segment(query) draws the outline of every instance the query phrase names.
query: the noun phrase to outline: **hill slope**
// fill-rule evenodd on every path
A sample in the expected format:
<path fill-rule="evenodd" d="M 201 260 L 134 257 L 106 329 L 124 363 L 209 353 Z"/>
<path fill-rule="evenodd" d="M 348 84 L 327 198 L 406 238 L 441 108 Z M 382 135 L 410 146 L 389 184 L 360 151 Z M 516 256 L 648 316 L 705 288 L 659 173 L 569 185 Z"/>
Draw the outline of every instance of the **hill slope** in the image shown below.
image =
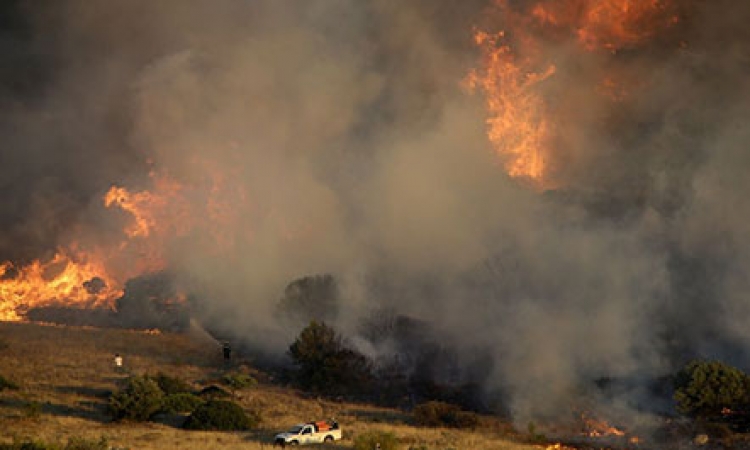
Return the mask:
<path fill-rule="evenodd" d="M 124 356 L 126 373 L 155 374 L 159 372 L 179 377 L 200 387 L 209 385 L 225 373 L 220 349 L 215 342 L 195 334 L 152 334 L 127 330 L 46 326 L 37 324 L 0 322 L 0 375 L 18 384 L 20 389 L 0 391 L 0 442 L 30 439 L 47 442 L 66 443 L 72 436 L 95 440 L 106 437 L 112 447 L 144 450 L 185 449 L 260 449 L 270 447 L 273 434 L 295 423 L 335 416 L 344 429 L 346 439 L 334 445 L 317 448 L 352 448 L 352 440 L 357 434 L 372 430 L 392 431 L 398 438 L 402 448 L 531 450 L 543 447 L 511 442 L 508 426 L 492 418 L 484 418 L 481 430 L 476 432 L 458 430 L 417 428 L 409 425 L 409 415 L 397 410 L 308 398 L 302 393 L 275 385 L 259 374 L 260 384 L 235 394 L 242 407 L 261 411 L 263 422 L 258 430 L 234 433 L 186 431 L 167 424 L 153 423 L 112 423 L 106 411 L 107 397 L 117 386 L 117 381 L 128 376 L 115 370 L 113 360 L 115 352 Z"/>

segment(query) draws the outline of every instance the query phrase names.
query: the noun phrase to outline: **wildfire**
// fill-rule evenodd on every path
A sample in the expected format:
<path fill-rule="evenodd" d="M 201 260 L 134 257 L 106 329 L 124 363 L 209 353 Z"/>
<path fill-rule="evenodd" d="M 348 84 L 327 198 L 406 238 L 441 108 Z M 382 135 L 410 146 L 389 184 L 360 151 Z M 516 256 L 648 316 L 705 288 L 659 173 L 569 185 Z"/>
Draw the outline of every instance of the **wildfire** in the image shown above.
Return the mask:
<path fill-rule="evenodd" d="M 467 79 L 468 86 L 473 90 L 480 90 L 486 94 L 488 137 L 499 153 L 504 156 L 507 172 L 514 177 L 523 177 L 540 182 L 545 177 L 545 160 L 550 138 L 550 124 L 543 98 L 536 89 L 537 85 L 553 75 L 556 69 L 554 65 L 549 65 L 541 71 L 532 71 L 525 68 L 530 65 L 532 61 L 519 59 L 508 45 L 501 44 L 505 37 L 505 33 L 490 34 L 480 31 L 475 35 L 475 40 L 482 50 L 486 64 L 483 71 L 473 71 Z"/>
<path fill-rule="evenodd" d="M 163 227 L 167 224 L 178 226 L 183 222 L 172 220 L 164 220 L 158 216 L 175 212 L 174 200 L 179 199 L 183 186 L 168 177 L 161 177 L 152 172 L 151 175 L 154 185 L 153 191 L 131 192 L 124 187 L 113 186 L 104 197 L 104 204 L 108 207 L 116 206 L 131 214 L 134 222 L 123 231 L 131 238 L 140 237 L 148 237 L 155 231 L 164 231 Z"/>
<path fill-rule="evenodd" d="M 589 1 L 584 5 L 581 22 L 576 31 L 577 36 L 581 44 L 587 49 L 591 51 L 602 49 L 617 51 L 623 48 L 634 47 L 642 44 L 652 38 L 660 31 L 678 22 L 679 18 L 673 11 L 673 7 L 670 2 L 657 0 L 609 0 L 605 1 Z"/>
<path fill-rule="evenodd" d="M 84 253 L 74 253 L 72 249 L 64 250 L 60 249 L 48 262 L 35 261 L 23 267 L 18 267 L 9 262 L 0 263 L 0 320 L 21 320 L 20 314 L 31 308 L 62 303 L 90 307 L 109 307 L 122 292 L 100 262 L 90 260 Z"/>
<path fill-rule="evenodd" d="M 584 435 L 590 437 L 617 436 L 625 436 L 625 432 L 622 430 L 613 426 L 609 425 L 606 421 L 593 419 L 584 415 L 582 418 L 584 425 Z"/>
<path fill-rule="evenodd" d="M 132 277 L 162 270 L 168 265 L 167 251 L 171 239 L 184 238 L 197 229 L 204 236 L 209 236 L 212 241 L 208 246 L 220 253 L 233 245 L 232 235 L 226 231 L 239 221 L 236 205 L 245 201 L 244 191 L 235 180 L 227 178 L 238 174 L 224 173 L 207 163 L 200 162 L 205 176 L 188 185 L 164 173 L 151 172 L 149 189 L 132 190 L 122 186 L 112 186 L 102 198 L 104 207 L 124 212 L 122 232 L 113 234 L 107 239 L 85 245 L 75 242 L 59 248 L 50 260 L 36 260 L 22 266 L 8 261 L 0 263 L 0 320 L 11 321 L 24 320 L 24 314 L 35 308 L 49 306 L 62 306 L 84 308 L 113 308 L 116 299 L 122 295 L 125 282 Z"/>
<path fill-rule="evenodd" d="M 11 321 L 23 320 L 25 313 L 34 308 L 49 306 L 62 306 L 84 308 L 112 308 L 116 299 L 122 295 L 124 282 L 130 277 L 164 268 L 163 247 L 154 244 L 153 236 L 162 231 L 163 215 L 179 192 L 179 185 L 166 179 L 154 180 L 154 192 L 145 191 L 133 193 L 122 187 L 113 186 L 104 197 L 104 206 L 109 207 L 118 207 L 132 216 L 133 221 L 123 229 L 125 240 L 114 240 L 103 246 L 84 246 L 75 242 L 59 248 L 50 260 L 35 260 L 25 265 L 18 265 L 8 261 L 0 263 L 0 320 Z"/>
<path fill-rule="evenodd" d="M 554 165 L 560 151 L 556 142 L 560 120 L 555 115 L 553 103 L 561 100 L 547 86 L 560 72 L 554 60 L 554 49 L 565 46 L 566 51 L 582 57 L 592 53 L 614 53 L 643 45 L 679 21 L 673 0 L 540 0 L 527 7 L 512 6 L 510 0 L 495 0 L 487 21 L 503 23 L 501 30 L 497 33 L 478 28 L 473 36 L 482 60 L 479 67 L 471 71 L 465 81 L 470 90 L 484 94 L 488 117 L 486 121 L 488 137 L 509 175 L 515 178 L 526 180 L 543 189 L 554 186 Z M 629 92 L 620 76 L 605 72 L 591 89 L 592 95 L 599 95 L 614 102 L 622 101 Z"/>

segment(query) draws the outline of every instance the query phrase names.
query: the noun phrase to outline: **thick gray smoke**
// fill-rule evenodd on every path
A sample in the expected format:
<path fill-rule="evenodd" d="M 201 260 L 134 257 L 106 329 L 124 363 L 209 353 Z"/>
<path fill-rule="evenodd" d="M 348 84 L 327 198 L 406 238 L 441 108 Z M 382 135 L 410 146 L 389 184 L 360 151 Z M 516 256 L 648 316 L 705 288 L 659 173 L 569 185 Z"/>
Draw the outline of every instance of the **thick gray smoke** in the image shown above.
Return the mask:
<path fill-rule="evenodd" d="M 69 1 L 52 3 L 6 2 L 1 46 L 5 61 L 0 86 L 4 201 L 0 207 L 0 258 L 18 260 L 33 258 L 64 243 L 70 229 L 84 226 L 95 240 L 119 230 L 122 224 L 101 210 L 101 195 L 113 184 L 136 188 L 147 185 L 149 167 L 194 187 L 189 200 L 205 210 L 204 178 L 217 171 L 226 177 L 225 201 L 231 206 L 215 224 L 225 245 L 216 245 L 216 235 L 200 229 L 166 242 L 168 266 L 206 300 L 203 314 L 255 345 L 281 354 L 297 331 L 277 326 L 273 314 L 286 285 L 297 277 L 329 273 L 339 281 L 342 303 L 336 326 L 352 337 L 370 312 L 383 307 L 430 324 L 440 342 L 458 350 L 458 364 L 468 378 L 479 363 L 485 388 L 507 393 L 510 410 L 518 420 L 567 411 L 572 399 L 595 380 L 659 377 L 694 356 L 717 357 L 750 369 L 749 301 L 750 237 L 748 193 L 750 96 L 750 7 L 723 0 L 690 4 L 674 38 L 617 55 L 594 55 L 579 61 L 561 43 L 556 51 L 561 74 L 548 83 L 557 96 L 568 156 L 558 161 L 561 188 L 541 194 L 506 176 L 486 138 L 482 99 L 462 90 L 461 81 L 478 60 L 470 39 L 473 25 L 483 23 L 486 1 L 194 1 Z M 616 65 L 644 80 L 638 96 L 618 106 L 582 95 L 595 66 Z"/>

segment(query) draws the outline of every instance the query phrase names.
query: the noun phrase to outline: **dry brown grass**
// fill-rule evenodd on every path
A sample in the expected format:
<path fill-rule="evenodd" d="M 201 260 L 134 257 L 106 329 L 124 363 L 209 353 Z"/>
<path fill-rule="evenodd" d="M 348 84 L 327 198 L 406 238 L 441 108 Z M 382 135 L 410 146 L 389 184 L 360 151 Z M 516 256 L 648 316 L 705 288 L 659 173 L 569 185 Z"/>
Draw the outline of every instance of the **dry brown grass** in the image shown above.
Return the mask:
<path fill-rule="evenodd" d="M 268 449 L 275 433 L 295 423 L 335 416 L 344 429 L 345 439 L 335 445 L 316 447 L 322 449 L 349 449 L 356 434 L 373 430 L 390 431 L 398 437 L 403 449 L 424 446 L 430 450 L 461 449 L 487 450 L 492 449 L 523 450 L 543 447 L 510 442 L 508 428 L 495 419 L 485 418 L 481 431 L 474 432 L 458 430 L 417 428 L 409 425 L 409 416 L 401 411 L 373 406 L 306 398 L 299 392 L 265 383 L 242 391 L 238 400 L 244 407 L 261 410 L 263 422 L 258 430 L 236 433 L 187 431 L 167 425 L 152 423 L 112 423 L 106 413 L 107 396 L 116 388 L 116 381 L 128 375 L 116 372 L 113 366 L 113 357 L 116 352 L 124 356 L 127 370 L 138 374 L 162 372 L 200 385 L 219 378 L 223 370 L 220 351 L 215 343 L 195 336 L 175 334 L 151 334 L 125 330 L 63 327 L 0 322 L 0 341 L 8 345 L 0 346 L 0 374 L 17 383 L 20 390 L 0 392 L 0 442 L 24 439 L 63 443 L 73 436 L 97 440 L 104 435 L 112 447 L 144 450 L 193 449 Z"/>

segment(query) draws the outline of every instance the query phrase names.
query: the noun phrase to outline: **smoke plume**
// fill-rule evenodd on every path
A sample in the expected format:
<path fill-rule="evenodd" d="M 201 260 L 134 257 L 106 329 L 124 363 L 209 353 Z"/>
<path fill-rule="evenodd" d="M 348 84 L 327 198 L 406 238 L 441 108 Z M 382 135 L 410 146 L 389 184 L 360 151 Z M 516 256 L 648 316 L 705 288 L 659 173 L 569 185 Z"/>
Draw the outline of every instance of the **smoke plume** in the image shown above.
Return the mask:
<path fill-rule="evenodd" d="M 507 394 L 509 410 L 518 421 L 561 414 L 580 391 L 598 379 L 658 379 L 692 357 L 715 357 L 750 370 L 748 279 L 750 264 L 749 144 L 750 96 L 750 7 L 729 0 L 680 2 L 680 21 L 666 36 L 617 54 L 572 51 L 574 36 L 556 36 L 545 51 L 559 68 L 543 87 L 560 125 L 554 187 L 541 191 L 507 175 L 487 138 L 482 94 L 466 92 L 464 80 L 480 58 L 472 39 L 475 26 L 501 29 L 506 18 L 485 1 L 284 1 L 109 1 L 69 0 L 62 2 L 5 2 L 0 46 L 6 65 L 0 70 L 0 128 L 4 136 L 2 176 L 5 201 L 0 206 L 0 259 L 21 262 L 47 256 L 74 236 L 91 245 L 122 238 L 122 223 L 133 218 L 104 207 L 102 197 L 114 184 L 136 191 L 154 189 L 154 176 L 165 176 L 182 186 L 180 205 L 166 204 L 160 212 L 178 224 L 158 242 L 163 264 L 200 298 L 203 317 L 254 346 L 282 354 L 298 330 L 285 328 L 272 319 L 280 297 L 290 281 L 307 275 L 332 274 L 339 283 L 341 303 L 335 326 L 353 337 L 371 312 L 385 308 L 431 325 L 435 339 L 457 351 L 458 379 L 473 377 L 479 363 L 483 387 Z M 640 87 L 625 102 L 606 100 L 586 90 L 603 67 L 613 68 Z M 608 405 L 616 410 L 635 407 L 619 398 Z M 508 2 L 519 12 L 535 2 Z M 385 353 L 389 348 L 370 345 L 368 352 Z M 128 267 L 136 252 L 117 262 Z M 637 403 L 638 389 L 626 393 Z"/>

